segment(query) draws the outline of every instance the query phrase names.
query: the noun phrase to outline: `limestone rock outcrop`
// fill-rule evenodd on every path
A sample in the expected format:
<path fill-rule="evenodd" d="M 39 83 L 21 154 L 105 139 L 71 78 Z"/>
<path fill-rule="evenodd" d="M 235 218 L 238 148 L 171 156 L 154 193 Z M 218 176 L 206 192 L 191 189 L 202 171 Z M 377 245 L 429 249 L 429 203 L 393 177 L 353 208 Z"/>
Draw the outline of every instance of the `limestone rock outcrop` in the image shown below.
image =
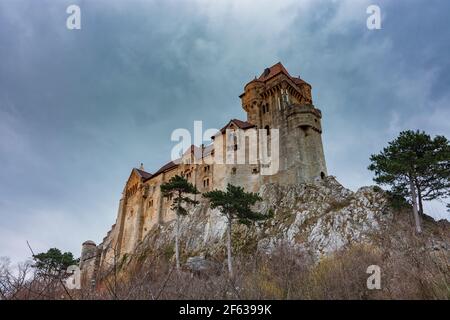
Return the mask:
<path fill-rule="evenodd" d="M 233 231 L 233 247 L 236 252 L 243 251 L 262 250 L 268 252 L 281 242 L 286 242 L 317 257 L 329 254 L 349 244 L 370 241 L 370 235 L 382 228 L 384 224 L 392 218 L 385 193 L 376 187 L 364 187 L 355 192 L 350 191 L 338 183 L 333 176 L 315 182 L 288 186 L 273 184 L 263 185 L 260 191 L 263 200 L 256 209 L 264 213 L 272 212 L 273 217 L 252 227 L 248 227 L 235 224 Z M 207 202 L 203 202 L 192 210 L 190 215 L 182 218 L 180 223 L 182 257 L 190 265 L 204 259 L 225 254 L 226 220 L 218 210 L 210 210 Z M 162 225 L 156 226 L 137 248 L 136 255 L 149 255 L 155 251 L 165 252 L 171 256 L 173 252 L 175 221 Z"/>

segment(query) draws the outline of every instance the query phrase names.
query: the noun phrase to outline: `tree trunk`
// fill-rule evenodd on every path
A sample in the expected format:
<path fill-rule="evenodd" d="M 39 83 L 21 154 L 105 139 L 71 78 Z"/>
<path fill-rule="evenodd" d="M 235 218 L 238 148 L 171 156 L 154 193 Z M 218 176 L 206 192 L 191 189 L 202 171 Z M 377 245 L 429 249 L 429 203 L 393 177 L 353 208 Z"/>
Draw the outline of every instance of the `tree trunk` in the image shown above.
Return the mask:
<path fill-rule="evenodd" d="M 176 219 L 176 237 L 175 246 L 176 264 L 176 268 L 178 272 L 180 269 L 179 249 L 179 232 L 180 208 L 181 204 L 179 199 L 177 206 Z M 178 192 L 178 199 L 182 198 L 181 197 L 181 192 Z"/>
<path fill-rule="evenodd" d="M 419 214 L 422 215 L 424 214 L 423 209 L 422 196 L 422 192 L 418 187 L 417 189 L 418 200 L 419 210 Z"/>
<path fill-rule="evenodd" d="M 416 193 L 415 186 L 413 182 L 412 178 L 410 178 L 410 190 L 413 206 L 413 211 L 415 222 L 417 234 L 418 233 L 420 234 L 422 231 L 420 222 L 420 218 L 418 213 L 417 204 L 417 198 Z"/>
<path fill-rule="evenodd" d="M 231 242 L 231 219 L 228 219 L 227 238 L 227 242 L 228 260 L 228 266 L 229 276 L 232 277 L 233 275 L 232 265 L 232 261 Z"/>
<path fill-rule="evenodd" d="M 176 233 L 175 246 L 176 264 L 176 269 L 178 270 L 180 269 L 179 252 L 179 216 L 177 213 L 176 218 Z"/>

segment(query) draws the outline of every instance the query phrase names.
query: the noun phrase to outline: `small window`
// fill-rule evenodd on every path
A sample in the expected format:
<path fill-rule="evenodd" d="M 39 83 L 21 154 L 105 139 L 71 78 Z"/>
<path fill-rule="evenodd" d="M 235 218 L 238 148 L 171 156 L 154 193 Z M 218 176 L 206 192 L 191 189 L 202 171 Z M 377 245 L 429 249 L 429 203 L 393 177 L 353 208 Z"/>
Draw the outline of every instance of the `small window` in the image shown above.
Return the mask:
<path fill-rule="evenodd" d="M 325 179 L 326 176 L 324 172 L 321 172 L 320 175 L 322 180 Z"/>
<path fill-rule="evenodd" d="M 265 128 L 267 136 L 271 135 L 270 134 L 270 128 L 267 124 L 264 128 Z"/>
<path fill-rule="evenodd" d="M 258 173 L 258 169 L 257 168 L 253 168 L 252 170 L 252 174 L 257 174 Z"/>
<path fill-rule="evenodd" d="M 234 175 L 235 175 L 237 171 L 236 167 L 233 167 L 231 171 L 231 174 Z"/>

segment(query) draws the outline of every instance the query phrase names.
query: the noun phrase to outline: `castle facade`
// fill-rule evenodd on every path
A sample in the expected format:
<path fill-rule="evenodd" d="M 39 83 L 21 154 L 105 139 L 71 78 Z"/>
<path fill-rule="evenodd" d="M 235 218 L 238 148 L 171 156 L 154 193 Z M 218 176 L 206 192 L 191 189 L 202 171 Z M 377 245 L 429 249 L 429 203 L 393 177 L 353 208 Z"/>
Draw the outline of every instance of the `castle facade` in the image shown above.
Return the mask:
<path fill-rule="evenodd" d="M 295 184 L 324 178 L 327 174 L 322 142 L 321 111 L 314 107 L 311 94 L 311 85 L 298 77 L 292 77 L 280 62 L 271 67 L 264 70 L 262 74 L 245 85 L 244 91 L 240 96 L 243 108 L 247 114 L 246 121 L 235 119 L 230 120 L 212 139 L 212 143 L 207 146 L 192 146 L 178 159 L 171 161 L 152 173 L 145 171 L 143 167 L 132 169 L 129 177 L 125 184 L 118 208 L 116 222 L 98 246 L 90 240 L 83 243 L 80 263 L 83 279 L 94 279 L 97 271 L 105 269 L 126 254 L 130 254 L 154 226 L 172 221 L 176 215 L 171 209 L 171 200 L 162 196 L 160 186 L 176 175 L 182 175 L 202 193 L 214 189 L 224 189 L 228 183 L 242 186 L 248 191 L 257 192 L 264 183 Z M 225 159 L 230 154 L 234 156 L 241 150 L 246 150 L 251 137 L 256 137 L 257 155 L 251 161 L 249 155 L 244 154 L 244 162 L 217 161 L 217 158 Z M 262 149 L 271 155 L 268 162 L 262 159 Z M 236 137 L 248 137 L 242 141 Z M 277 170 L 271 172 L 269 166 Z M 266 134 L 262 139 L 261 131 Z M 276 136 L 276 143 L 271 143 Z M 197 200 L 202 200 L 199 194 Z"/>

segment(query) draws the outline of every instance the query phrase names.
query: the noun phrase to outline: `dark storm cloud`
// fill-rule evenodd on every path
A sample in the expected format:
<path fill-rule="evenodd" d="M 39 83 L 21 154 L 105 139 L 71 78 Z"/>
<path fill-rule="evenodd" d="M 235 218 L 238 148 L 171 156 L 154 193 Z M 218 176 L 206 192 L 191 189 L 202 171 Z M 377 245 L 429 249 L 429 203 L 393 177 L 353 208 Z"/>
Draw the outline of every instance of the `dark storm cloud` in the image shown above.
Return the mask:
<path fill-rule="evenodd" d="M 38 250 L 56 246 L 78 252 L 79 243 L 88 238 L 99 241 L 114 221 L 121 190 L 132 166 L 144 162 L 147 170 L 154 171 L 170 157 L 172 130 L 180 127 L 192 129 L 194 120 L 203 120 L 205 128 L 219 127 L 231 118 L 245 118 L 238 97 L 245 83 L 271 64 L 282 61 L 293 75 L 299 75 L 313 85 L 314 102 L 324 113 L 324 144 L 330 173 L 352 189 L 371 182 L 371 174 L 366 170 L 369 154 L 376 152 L 402 129 L 423 129 L 433 134 L 450 135 L 449 118 L 449 34 L 446 17 L 450 5 L 445 1 L 379 1 L 383 17 L 382 30 L 369 31 L 366 27 L 368 1 L 256 1 L 163 1 L 32 1 L 17 0 L 0 2 L 0 219 L 0 254 L 22 259 L 27 255 L 25 240 L 30 240 Z M 70 31 L 65 28 L 67 5 L 80 4 L 82 15 L 82 30 Z M 444 213 L 432 207 L 432 214 L 443 217 Z"/>

